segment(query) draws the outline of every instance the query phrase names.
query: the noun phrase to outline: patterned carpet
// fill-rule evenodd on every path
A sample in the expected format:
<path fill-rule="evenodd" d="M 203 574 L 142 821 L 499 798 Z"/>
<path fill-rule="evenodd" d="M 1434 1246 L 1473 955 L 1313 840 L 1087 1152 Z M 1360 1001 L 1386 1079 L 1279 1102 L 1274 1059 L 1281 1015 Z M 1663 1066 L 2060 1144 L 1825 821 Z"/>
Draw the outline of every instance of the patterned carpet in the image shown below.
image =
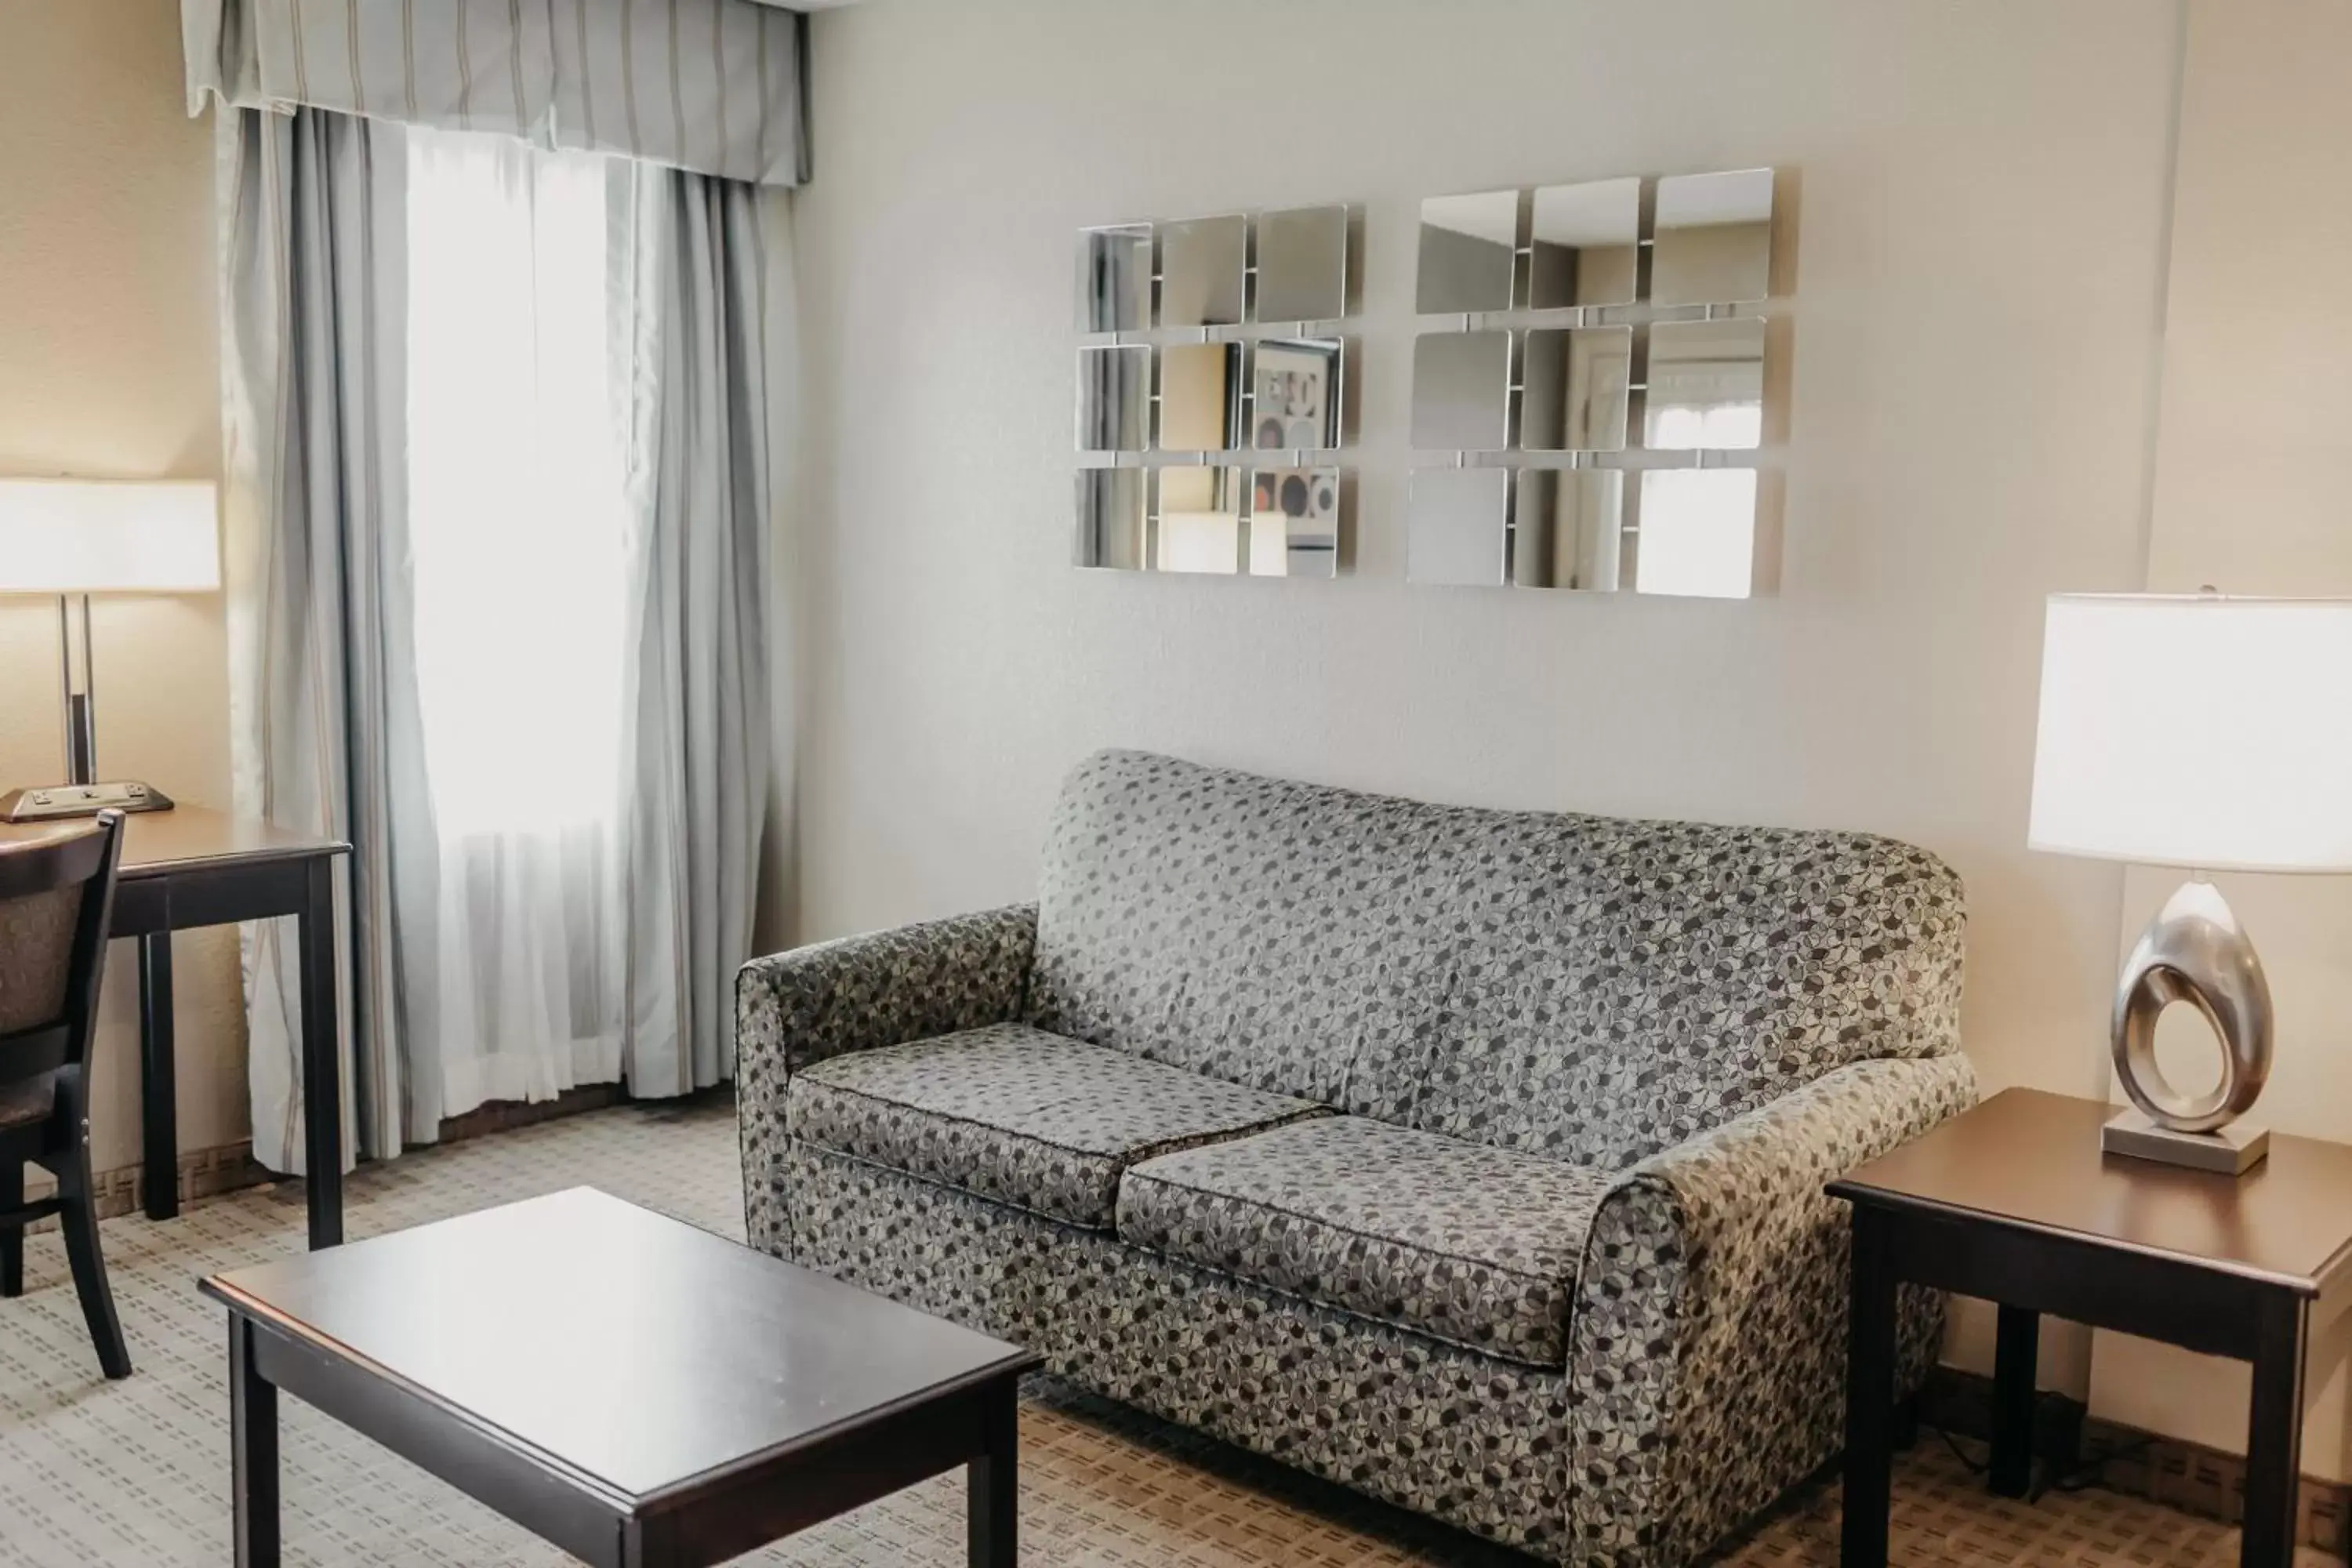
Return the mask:
<path fill-rule="evenodd" d="M 299 1189 L 286 1185 L 219 1199 L 160 1226 L 136 1217 L 107 1223 L 104 1240 L 138 1375 L 120 1385 L 98 1378 L 54 1232 L 28 1240 L 26 1296 L 0 1303 L 0 1565 L 212 1568 L 229 1560 L 224 1320 L 193 1288 L 201 1274 L 292 1253 L 303 1235 Z M 1045 1386 L 1024 1408 L 1024 1560 L 1045 1568 L 1318 1568 L 1339 1564 L 1524 1564 L 1528 1562 L 1067 1390 Z M 681 1110 L 615 1109 L 456 1145 L 363 1172 L 351 1183 L 348 1230 L 354 1238 L 574 1184 L 590 1184 L 719 1232 L 740 1235 L 732 1110 L 707 1103 Z M 288 1562 L 307 1564 L 539 1565 L 570 1561 L 399 1459 L 289 1401 L 283 1438 Z M 1893 1561 L 1902 1565 L 2053 1564 L 2184 1568 L 2236 1562 L 2234 1531 L 2097 1489 L 2048 1498 L 2032 1506 L 1990 1499 L 1932 1436 L 1899 1463 Z M 962 1484 L 950 1477 L 895 1496 L 745 1561 L 830 1568 L 909 1568 L 962 1563 Z M 1806 1489 L 1718 1560 L 1728 1564 L 1835 1564 L 1837 1506 L 1834 1485 Z"/>

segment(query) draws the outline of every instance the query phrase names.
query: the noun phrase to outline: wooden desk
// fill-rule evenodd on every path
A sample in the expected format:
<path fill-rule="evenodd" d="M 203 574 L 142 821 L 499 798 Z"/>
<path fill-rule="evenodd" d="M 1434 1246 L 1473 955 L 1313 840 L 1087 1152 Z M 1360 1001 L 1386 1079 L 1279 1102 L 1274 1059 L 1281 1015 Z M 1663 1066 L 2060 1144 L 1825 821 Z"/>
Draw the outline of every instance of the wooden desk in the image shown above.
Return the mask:
<path fill-rule="evenodd" d="M 2013 1088 L 1827 1186 L 1853 1205 L 1843 1553 L 1843 1568 L 1882 1568 L 1886 1561 L 1896 1285 L 1909 1281 L 1999 1302 L 1992 1489 L 2022 1496 L 2028 1482 L 2037 1323 L 2042 1312 L 2252 1363 L 2242 1565 L 2285 1568 L 2293 1559 L 2305 1365 L 2311 1329 L 2352 1289 L 2352 1146 L 2273 1133 L 2268 1159 L 2240 1177 L 2101 1153 L 2098 1129 L 2118 1109 L 2107 1103 Z"/>
<path fill-rule="evenodd" d="M 139 942 L 143 1206 L 150 1218 L 167 1219 L 178 1214 L 175 1058 L 171 933 L 178 930 L 286 916 L 297 920 L 309 1234 L 314 1250 L 341 1242 L 341 1067 L 336 1012 L 338 956 L 331 866 L 348 845 L 199 807 L 182 805 L 173 810 L 128 816 L 110 934 Z M 77 832 L 79 821 L 0 825 L 0 844 Z"/>

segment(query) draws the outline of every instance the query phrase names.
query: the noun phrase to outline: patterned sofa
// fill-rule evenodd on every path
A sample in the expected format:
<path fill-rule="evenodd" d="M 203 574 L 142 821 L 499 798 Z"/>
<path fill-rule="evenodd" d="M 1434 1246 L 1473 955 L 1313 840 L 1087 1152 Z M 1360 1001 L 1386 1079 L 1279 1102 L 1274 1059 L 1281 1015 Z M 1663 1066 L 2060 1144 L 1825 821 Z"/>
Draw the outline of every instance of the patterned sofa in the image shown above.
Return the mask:
<path fill-rule="evenodd" d="M 1445 807 L 1224 772 L 1139 752 L 1104 752 L 1073 773 L 1052 819 L 1038 902 L 822 944 L 751 962 L 739 976 L 739 1075 L 748 1225 L 756 1246 L 1028 1345 L 1069 1380 L 1370 1493 L 1562 1563 L 1683 1563 L 1836 1451 L 1842 1438 L 1846 1226 L 1822 1183 L 1970 1104 L 1974 1078 L 1957 1044 L 1963 914 L 1959 882 L 1935 857 L 1880 837 Z M 1940 1331 L 1941 1299 L 1920 1291 L 1904 1303 L 1906 1389 L 1925 1373 Z"/>

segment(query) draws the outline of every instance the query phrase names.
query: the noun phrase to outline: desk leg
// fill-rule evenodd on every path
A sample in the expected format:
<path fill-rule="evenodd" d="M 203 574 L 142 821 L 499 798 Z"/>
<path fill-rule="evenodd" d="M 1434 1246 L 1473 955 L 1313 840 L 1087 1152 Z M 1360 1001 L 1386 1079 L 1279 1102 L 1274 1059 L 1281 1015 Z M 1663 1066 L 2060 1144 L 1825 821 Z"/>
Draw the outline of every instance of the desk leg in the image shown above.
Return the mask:
<path fill-rule="evenodd" d="M 2032 1434 L 2037 1373 L 2039 1312 L 2002 1304 L 1998 1310 L 1995 1379 L 1992 1415 L 1992 1444 L 1988 1487 L 1995 1495 L 2011 1498 L 2024 1498 L 2030 1490 L 2032 1464 Z"/>
<path fill-rule="evenodd" d="M 304 903 L 298 919 L 309 1240 L 311 1250 L 340 1245 L 342 1239 L 341 1056 L 337 1023 L 338 968 L 331 858 L 320 856 L 310 859 Z"/>
<path fill-rule="evenodd" d="M 1018 1384 L 1009 1380 L 986 1396 L 986 1453 L 968 1464 L 968 1568 L 1014 1568 L 1017 1562 Z"/>
<path fill-rule="evenodd" d="M 253 1325 L 247 1319 L 232 1311 L 228 1320 L 232 1414 L 234 1559 L 236 1568 L 277 1568 L 280 1557 L 279 1477 L 276 1388 L 258 1374 L 252 1363 Z"/>
<path fill-rule="evenodd" d="M 172 1219 L 178 1215 L 175 1051 L 172 934 L 167 929 L 138 937 L 142 1116 L 142 1191 L 144 1213 L 152 1220 Z"/>
<path fill-rule="evenodd" d="M 2280 1291 L 2263 1303 L 2258 1328 L 2258 1351 L 2253 1366 L 2241 1561 L 2242 1568 L 2288 1568 L 2292 1562 L 2295 1537 L 2305 1367 L 2308 1336 L 2308 1304 L 2303 1300 Z"/>
<path fill-rule="evenodd" d="M 1886 1568 L 1891 1504 L 1892 1436 L 1895 1347 L 1896 1284 L 1885 1217 L 1864 1205 L 1853 1209 L 1850 1303 L 1841 1568 Z"/>

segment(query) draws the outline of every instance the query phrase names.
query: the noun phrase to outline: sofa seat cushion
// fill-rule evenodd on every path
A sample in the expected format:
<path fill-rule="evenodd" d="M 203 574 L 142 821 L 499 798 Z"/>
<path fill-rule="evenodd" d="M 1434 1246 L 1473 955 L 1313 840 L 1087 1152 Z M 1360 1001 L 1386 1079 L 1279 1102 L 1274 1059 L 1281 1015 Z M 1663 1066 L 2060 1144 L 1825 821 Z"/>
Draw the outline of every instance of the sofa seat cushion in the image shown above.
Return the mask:
<path fill-rule="evenodd" d="M 1570 1301 L 1591 1221 L 1612 1183 L 1607 1173 L 1358 1118 L 1332 1116 L 1139 1163 L 1129 1171 L 1120 1190 L 1116 1226 L 1122 1239 L 1235 1277 L 1495 1355 L 1538 1365 L 1563 1366 Z"/>
<path fill-rule="evenodd" d="M 834 1058 L 790 1078 L 784 1114 L 791 1137 L 1087 1227 L 1111 1226 L 1121 1173 L 1136 1161 L 1327 1112 L 1318 1104 L 1250 1089 L 1020 1025 L 999 1025 Z"/>

